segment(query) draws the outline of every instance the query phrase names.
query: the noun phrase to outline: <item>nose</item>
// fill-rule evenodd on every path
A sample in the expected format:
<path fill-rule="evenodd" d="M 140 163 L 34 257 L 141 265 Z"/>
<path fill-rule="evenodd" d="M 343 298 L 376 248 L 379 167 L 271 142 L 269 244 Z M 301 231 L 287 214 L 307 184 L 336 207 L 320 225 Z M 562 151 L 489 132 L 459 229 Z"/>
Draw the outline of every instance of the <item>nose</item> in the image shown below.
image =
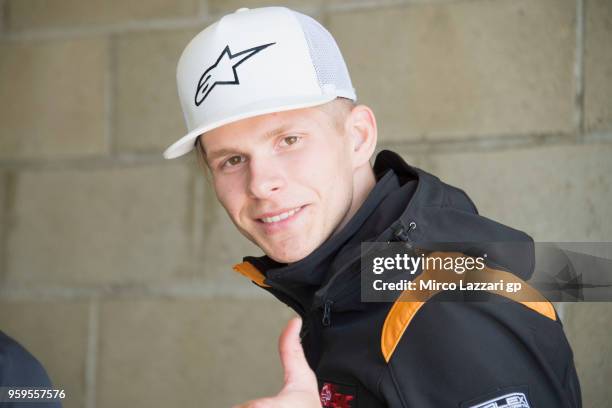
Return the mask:
<path fill-rule="evenodd" d="M 286 182 L 282 170 L 273 160 L 260 158 L 260 159 L 251 158 L 249 165 L 249 192 L 252 197 L 260 199 L 265 199 L 270 197 L 275 193 L 279 191 L 284 187 Z"/>

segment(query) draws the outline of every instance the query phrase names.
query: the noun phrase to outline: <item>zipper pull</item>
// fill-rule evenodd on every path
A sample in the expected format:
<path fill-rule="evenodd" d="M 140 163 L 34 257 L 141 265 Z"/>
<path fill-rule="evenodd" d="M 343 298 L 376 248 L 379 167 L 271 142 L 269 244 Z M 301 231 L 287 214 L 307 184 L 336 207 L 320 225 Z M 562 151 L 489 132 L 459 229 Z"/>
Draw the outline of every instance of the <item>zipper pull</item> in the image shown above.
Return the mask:
<path fill-rule="evenodd" d="M 331 307 L 333 303 L 334 302 L 330 300 L 326 300 L 324 304 L 324 311 L 322 321 L 323 326 L 327 327 L 330 326 L 331 322 Z"/>
<path fill-rule="evenodd" d="M 410 236 L 410 231 L 415 230 L 417 226 L 415 221 L 411 221 L 406 229 L 403 223 L 394 231 L 394 240 L 403 242 L 408 249 L 412 249 L 412 244 Z"/>

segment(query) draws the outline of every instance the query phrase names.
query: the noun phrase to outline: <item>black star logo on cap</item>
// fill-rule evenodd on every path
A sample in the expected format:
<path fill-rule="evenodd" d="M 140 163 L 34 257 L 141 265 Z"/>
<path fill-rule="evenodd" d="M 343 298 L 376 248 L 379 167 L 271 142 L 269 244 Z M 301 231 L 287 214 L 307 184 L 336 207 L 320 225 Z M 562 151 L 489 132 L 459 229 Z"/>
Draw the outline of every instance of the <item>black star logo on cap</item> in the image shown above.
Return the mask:
<path fill-rule="evenodd" d="M 274 42 L 250 48 L 232 55 L 228 44 L 223 50 L 217 59 L 215 63 L 205 70 L 199 80 L 195 95 L 195 105 L 199 106 L 206 98 L 215 87 L 217 85 L 235 85 L 240 83 L 238 77 L 236 68 L 245 61 L 264 49 L 274 44 Z"/>

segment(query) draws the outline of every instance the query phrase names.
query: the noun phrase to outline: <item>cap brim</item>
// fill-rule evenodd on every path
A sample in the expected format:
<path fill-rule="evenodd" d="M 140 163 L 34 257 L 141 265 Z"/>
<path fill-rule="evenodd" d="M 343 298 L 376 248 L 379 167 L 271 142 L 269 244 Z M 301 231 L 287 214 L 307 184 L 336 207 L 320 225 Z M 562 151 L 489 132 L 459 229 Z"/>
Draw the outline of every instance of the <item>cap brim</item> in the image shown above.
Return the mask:
<path fill-rule="evenodd" d="M 163 153 L 164 159 L 171 159 L 179 157 L 193 150 L 195 141 L 199 135 L 229 123 L 248 118 L 268 113 L 284 111 L 309 107 L 320 105 L 334 100 L 337 96 L 335 95 L 319 95 L 312 97 L 289 98 L 283 100 L 265 101 L 245 107 L 241 107 L 241 113 L 227 116 L 210 122 L 194 129 L 167 148 Z"/>

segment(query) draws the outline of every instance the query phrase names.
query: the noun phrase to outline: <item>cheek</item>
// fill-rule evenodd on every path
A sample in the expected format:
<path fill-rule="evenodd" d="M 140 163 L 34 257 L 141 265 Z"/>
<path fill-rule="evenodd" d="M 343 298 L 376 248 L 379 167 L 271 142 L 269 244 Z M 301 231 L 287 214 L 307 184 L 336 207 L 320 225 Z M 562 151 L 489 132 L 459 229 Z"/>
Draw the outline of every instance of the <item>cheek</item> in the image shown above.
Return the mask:
<path fill-rule="evenodd" d="M 339 146 L 332 146 L 328 144 L 319 146 L 292 160 L 288 160 L 286 164 L 288 169 L 292 169 L 287 173 L 296 185 L 305 187 L 317 196 L 323 213 L 318 215 L 324 218 L 337 218 L 337 212 L 344 210 L 350 197 L 352 189 L 352 174 L 350 165 L 344 151 L 340 151 Z"/>
<path fill-rule="evenodd" d="M 319 196 L 326 194 L 332 186 L 334 175 L 334 169 L 330 162 L 318 152 L 314 151 L 308 151 L 292 157 L 285 158 L 281 168 L 286 169 L 285 175 L 288 181 L 291 193 L 299 193 L 299 190 L 304 189 Z"/>
<path fill-rule="evenodd" d="M 349 157 L 344 150 L 339 149 L 334 152 L 330 152 L 329 165 L 332 169 L 328 175 L 327 179 L 329 184 L 329 198 L 330 205 L 334 207 L 331 212 L 330 217 L 334 218 L 343 217 L 350 206 L 352 201 L 353 187 L 353 173 Z"/>
<path fill-rule="evenodd" d="M 309 140 L 306 148 L 297 152 L 293 155 L 287 155 L 284 159 L 283 168 L 291 169 L 287 174 L 291 176 L 296 176 L 312 185 L 327 185 L 333 182 L 337 177 L 339 173 L 346 174 L 347 162 L 345 146 L 336 141 L 332 142 L 328 139 L 336 136 L 330 134 L 327 138 L 314 138 Z"/>
<path fill-rule="evenodd" d="M 231 218 L 235 220 L 239 218 L 240 212 L 243 208 L 244 198 L 244 194 L 242 194 L 237 180 L 216 180 L 214 184 L 216 196 L 218 200 L 225 209 Z"/>

